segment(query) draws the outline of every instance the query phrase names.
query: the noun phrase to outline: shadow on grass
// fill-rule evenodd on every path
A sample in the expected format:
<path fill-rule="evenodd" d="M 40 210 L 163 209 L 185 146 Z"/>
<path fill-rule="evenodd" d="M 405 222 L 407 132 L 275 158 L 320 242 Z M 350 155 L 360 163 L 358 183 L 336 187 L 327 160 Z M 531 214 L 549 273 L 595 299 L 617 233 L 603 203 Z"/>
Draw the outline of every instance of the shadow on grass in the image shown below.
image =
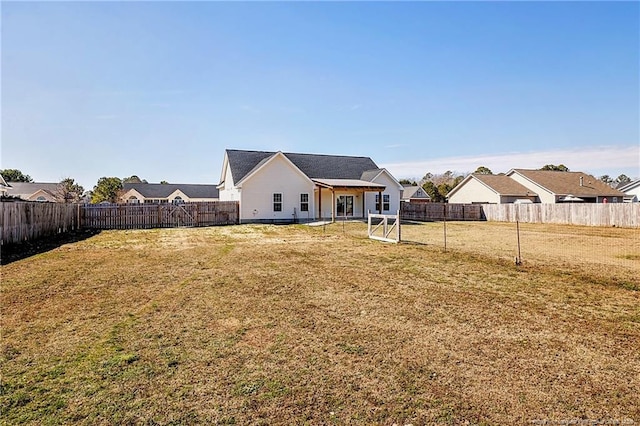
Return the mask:
<path fill-rule="evenodd" d="M 66 244 L 77 242 L 87 239 L 100 233 L 100 230 L 90 229 L 80 229 L 82 230 L 73 231 L 39 239 L 16 244 L 11 244 L 3 245 L 0 249 L 0 264 L 5 265 L 31 256 L 49 251 Z"/>

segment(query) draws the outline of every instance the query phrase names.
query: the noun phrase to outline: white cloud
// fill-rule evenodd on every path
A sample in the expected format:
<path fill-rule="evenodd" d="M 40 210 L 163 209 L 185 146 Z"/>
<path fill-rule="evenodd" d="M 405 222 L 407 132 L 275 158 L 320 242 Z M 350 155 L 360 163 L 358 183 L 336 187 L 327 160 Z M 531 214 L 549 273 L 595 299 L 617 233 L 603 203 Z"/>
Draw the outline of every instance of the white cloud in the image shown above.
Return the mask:
<path fill-rule="evenodd" d="M 424 176 L 427 172 L 436 173 L 442 173 L 449 170 L 461 173 L 472 172 L 479 166 L 485 166 L 489 168 L 495 173 L 506 172 L 513 168 L 522 168 L 537 169 L 547 164 L 563 164 L 573 171 L 582 171 L 596 175 L 607 174 L 614 176 L 624 173 L 633 177 L 640 177 L 640 146 L 598 146 L 592 147 L 565 149 L 533 152 L 515 152 L 491 155 L 451 157 L 383 164 L 382 166 L 398 178 L 409 177 L 416 178 Z"/>

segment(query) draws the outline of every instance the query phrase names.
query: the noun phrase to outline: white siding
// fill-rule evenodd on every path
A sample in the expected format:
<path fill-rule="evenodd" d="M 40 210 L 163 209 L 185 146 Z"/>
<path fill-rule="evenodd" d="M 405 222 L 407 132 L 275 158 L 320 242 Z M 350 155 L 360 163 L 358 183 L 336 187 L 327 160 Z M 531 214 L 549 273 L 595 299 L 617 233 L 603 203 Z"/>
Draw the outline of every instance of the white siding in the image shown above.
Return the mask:
<path fill-rule="evenodd" d="M 401 196 L 401 192 L 402 188 L 394 178 L 384 171 L 375 178 L 373 182 L 387 186 L 383 192 L 383 200 L 385 194 L 389 196 L 389 210 L 383 210 L 382 214 L 396 214 L 400 208 Z M 365 209 L 373 213 L 377 213 L 376 206 L 376 198 L 377 192 L 367 192 L 365 196 Z"/>
<path fill-rule="evenodd" d="M 300 210 L 300 193 L 309 193 L 309 212 L 315 212 L 314 197 L 314 184 L 287 160 L 281 156 L 276 156 L 246 180 L 242 184 L 241 192 L 242 198 L 240 205 L 240 221 L 265 220 L 293 220 L 294 208 L 299 218 L 302 218 Z M 273 193 L 282 193 L 282 211 L 278 212 L 273 210 Z"/>
<path fill-rule="evenodd" d="M 240 192 L 234 185 L 230 167 L 227 166 L 226 168 L 223 188 L 219 188 L 219 199 L 222 201 L 240 201 Z"/>
<path fill-rule="evenodd" d="M 455 193 L 452 194 L 448 200 L 449 203 L 458 204 L 485 203 L 500 203 L 500 196 L 494 191 L 490 189 L 479 181 L 473 177 L 464 183 L 464 185 L 456 189 Z"/>
<path fill-rule="evenodd" d="M 634 187 L 629 189 L 630 190 L 625 191 L 626 196 L 636 201 L 640 200 L 640 184 Z"/>

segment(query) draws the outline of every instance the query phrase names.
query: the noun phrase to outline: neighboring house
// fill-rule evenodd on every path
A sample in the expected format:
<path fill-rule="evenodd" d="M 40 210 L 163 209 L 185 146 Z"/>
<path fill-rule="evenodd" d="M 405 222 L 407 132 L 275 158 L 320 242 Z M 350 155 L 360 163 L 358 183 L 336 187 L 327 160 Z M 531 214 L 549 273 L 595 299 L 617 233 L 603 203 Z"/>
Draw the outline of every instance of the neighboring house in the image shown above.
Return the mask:
<path fill-rule="evenodd" d="M 0 196 L 6 196 L 7 194 L 7 192 L 11 187 L 12 186 L 8 185 L 4 178 L 0 174 Z"/>
<path fill-rule="evenodd" d="M 60 187 L 60 183 L 48 183 L 26 182 L 9 182 L 10 188 L 7 188 L 7 195 L 10 196 L 18 197 L 24 200 L 30 201 L 53 202 L 57 202 L 59 197 Z"/>
<path fill-rule="evenodd" d="M 623 202 L 624 193 L 611 187 L 593 176 L 580 172 L 572 172 L 541 170 L 512 169 L 506 175 L 538 195 L 538 201 L 542 203 L 556 203 L 579 199 L 587 203 L 597 203 L 608 202 L 612 203 Z"/>
<path fill-rule="evenodd" d="M 401 202 L 419 203 L 430 202 L 431 198 L 423 188 L 419 186 L 415 185 L 407 185 L 403 187 L 401 197 Z"/>
<path fill-rule="evenodd" d="M 194 184 L 164 184 L 142 183 L 123 183 L 123 193 L 120 198 L 123 203 L 173 203 L 194 202 L 217 201 L 219 198 L 219 192 L 216 185 Z"/>
<path fill-rule="evenodd" d="M 294 220 L 309 221 L 340 217 L 357 218 L 367 217 L 367 211 L 394 214 L 399 210 L 402 186 L 387 170 L 380 168 L 368 157 L 361 157 L 238 150 L 225 150 L 220 185 L 220 200 L 239 200 L 240 222 L 286 222 Z"/>
<path fill-rule="evenodd" d="M 631 182 L 620 187 L 618 189 L 625 194 L 624 199 L 625 202 L 636 202 L 640 201 L 640 178 L 638 180 Z"/>
<path fill-rule="evenodd" d="M 453 189 L 447 196 L 449 203 L 468 204 L 474 204 L 478 203 L 487 204 L 501 204 L 519 202 L 536 202 L 537 194 L 531 190 L 510 177 L 503 175 L 470 174 Z"/>

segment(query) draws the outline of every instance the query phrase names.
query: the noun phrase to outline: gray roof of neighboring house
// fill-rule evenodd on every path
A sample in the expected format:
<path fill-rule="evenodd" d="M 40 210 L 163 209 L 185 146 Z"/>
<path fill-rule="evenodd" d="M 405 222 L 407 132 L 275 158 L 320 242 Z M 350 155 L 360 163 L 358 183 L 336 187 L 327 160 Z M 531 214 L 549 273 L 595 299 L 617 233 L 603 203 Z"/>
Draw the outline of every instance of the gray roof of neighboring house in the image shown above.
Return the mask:
<path fill-rule="evenodd" d="M 379 167 L 368 157 L 341 156 L 335 155 L 307 154 L 293 153 L 283 153 L 290 161 L 308 177 L 312 179 L 348 179 L 367 180 L 366 176 L 375 171 L 371 179 L 379 173 Z M 226 150 L 230 168 L 234 182 L 237 183 L 250 173 L 260 167 L 277 152 L 234 150 Z"/>
<path fill-rule="evenodd" d="M 413 185 L 409 186 L 403 186 L 402 194 L 401 198 L 404 199 L 416 198 L 429 199 L 431 198 L 421 186 Z M 421 194 L 424 194 L 422 195 L 416 196 L 416 192 L 417 192 L 422 189 Z"/>
<path fill-rule="evenodd" d="M 624 194 L 620 191 L 611 187 L 593 176 L 582 172 L 572 172 L 541 170 L 513 169 L 507 174 L 510 175 L 513 171 L 518 173 L 551 192 L 557 195 L 566 195 L 571 194 L 579 197 L 610 196 L 623 196 Z"/>
<path fill-rule="evenodd" d="M 22 197 L 28 197 L 40 190 L 44 190 L 54 196 L 58 191 L 59 187 L 59 183 L 49 183 L 27 182 L 6 182 L 11 186 L 7 188 L 7 194 L 10 195 Z"/>
<path fill-rule="evenodd" d="M 215 185 L 197 184 L 164 184 L 142 183 L 124 183 L 123 188 L 124 192 L 134 189 L 146 198 L 155 198 L 160 199 L 169 197 L 174 191 L 179 190 L 190 198 L 219 198 L 219 191 Z"/>

